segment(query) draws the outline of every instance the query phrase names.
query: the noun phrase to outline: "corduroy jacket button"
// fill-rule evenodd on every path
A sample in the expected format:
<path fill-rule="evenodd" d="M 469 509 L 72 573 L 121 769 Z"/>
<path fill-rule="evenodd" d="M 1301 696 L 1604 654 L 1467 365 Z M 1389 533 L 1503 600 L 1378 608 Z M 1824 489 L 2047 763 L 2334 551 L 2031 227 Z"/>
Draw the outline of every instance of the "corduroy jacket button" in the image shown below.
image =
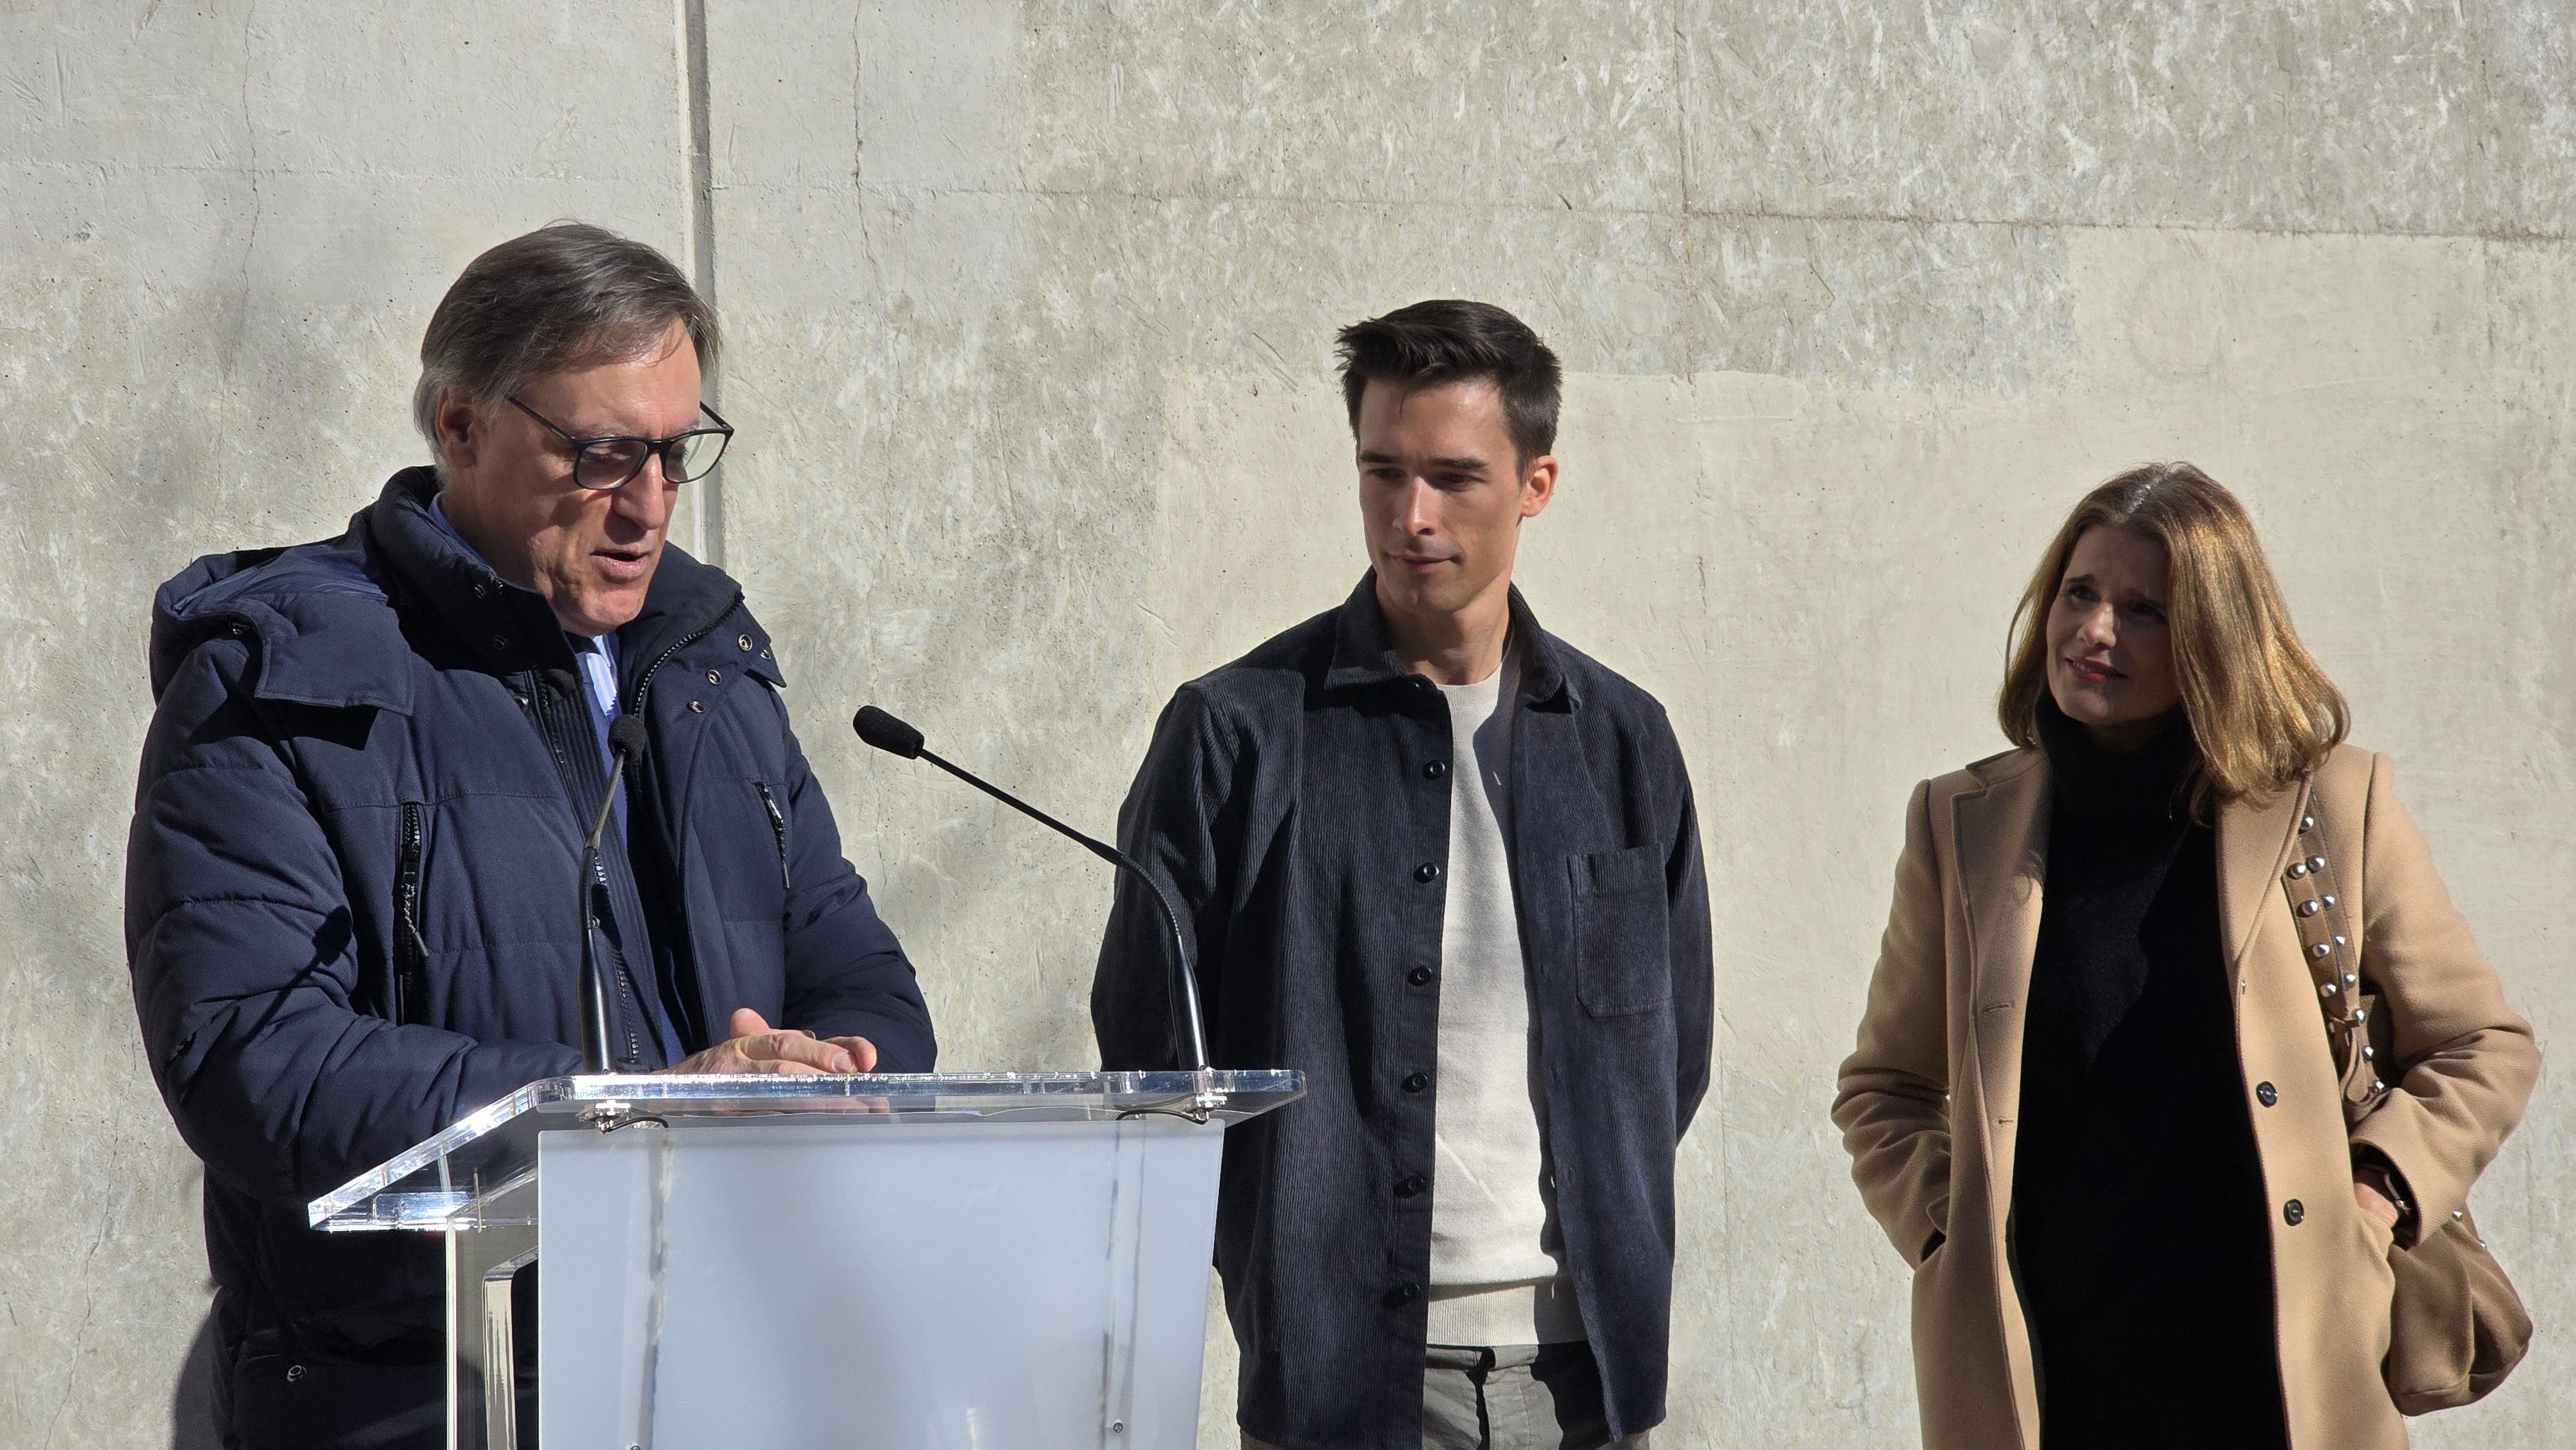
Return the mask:
<path fill-rule="evenodd" d="M 2276 1088 L 2272 1083 L 2266 1081 L 2257 1084 L 2255 1095 L 2262 1106 L 2269 1107 L 2276 1104 L 2278 1096 Z"/>
<path fill-rule="evenodd" d="M 1418 987 L 1426 985 L 1431 981 L 1433 974 L 1428 967 L 1417 967 L 1410 970 L 1407 975 L 1407 981 L 1412 985 Z"/>
<path fill-rule="evenodd" d="M 1440 874 L 1441 869 L 1437 862 L 1427 862 L 1417 866 L 1413 874 L 1417 882 L 1428 884 L 1437 879 Z"/>
<path fill-rule="evenodd" d="M 1418 1195 L 1427 1187 L 1427 1180 L 1421 1175 L 1408 1175 L 1397 1184 L 1396 1191 L 1398 1196 L 1408 1198 Z"/>
<path fill-rule="evenodd" d="M 2283 1207 L 2283 1216 L 2286 1223 L 2291 1226 L 2297 1226 L 2303 1222 L 2305 1215 L 2304 1207 L 2300 1200 L 2294 1198 L 2287 1201 Z"/>
<path fill-rule="evenodd" d="M 1426 1073 L 1416 1072 L 1407 1076 L 1403 1081 L 1402 1086 L 1408 1092 L 1419 1093 L 1429 1086 L 1430 1078 Z"/>
<path fill-rule="evenodd" d="M 1424 778 L 1435 782 L 1444 778 L 1448 772 L 1448 767 L 1445 761 L 1434 760 L 1424 765 L 1422 772 Z"/>

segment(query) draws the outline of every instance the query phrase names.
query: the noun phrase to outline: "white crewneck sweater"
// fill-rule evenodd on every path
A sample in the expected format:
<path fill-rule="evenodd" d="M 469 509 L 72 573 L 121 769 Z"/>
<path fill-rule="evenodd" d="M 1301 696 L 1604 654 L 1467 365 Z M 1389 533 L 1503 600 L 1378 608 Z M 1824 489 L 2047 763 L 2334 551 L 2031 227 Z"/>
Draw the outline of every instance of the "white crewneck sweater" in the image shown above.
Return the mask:
<path fill-rule="evenodd" d="M 1509 848 L 1511 806 L 1508 787 L 1518 668 L 1511 655 L 1482 683 L 1441 687 L 1452 721 L 1452 800 L 1439 993 L 1429 1343 L 1485 1347 L 1560 1342 L 1585 1337 L 1562 1257 L 1547 1156 L 1529 975 L 1518 922 Z"/>

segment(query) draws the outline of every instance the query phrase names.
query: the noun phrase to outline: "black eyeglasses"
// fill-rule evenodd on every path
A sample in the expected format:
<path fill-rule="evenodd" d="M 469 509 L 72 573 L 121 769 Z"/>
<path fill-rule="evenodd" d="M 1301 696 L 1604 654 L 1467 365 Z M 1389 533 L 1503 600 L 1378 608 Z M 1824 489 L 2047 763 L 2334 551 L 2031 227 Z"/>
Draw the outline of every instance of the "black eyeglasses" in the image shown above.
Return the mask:
<path fill-rule="evenodd" d="M 666 438 L 654 439 L 628 435 L 576 437 L 511 395 L 507 401 L 562 439 L 575 452 L 574 481 L 582 488 L 600 491 L 616 490 L 639 475 L 648 460 L 659 455 L 663 477 L 673 483 L 684 483 L 703 477 L 718 461 L 735 430 L 712 409 L 701 405 L 701 412 L 715 424 L 710 428 L 695 428 Z"/>

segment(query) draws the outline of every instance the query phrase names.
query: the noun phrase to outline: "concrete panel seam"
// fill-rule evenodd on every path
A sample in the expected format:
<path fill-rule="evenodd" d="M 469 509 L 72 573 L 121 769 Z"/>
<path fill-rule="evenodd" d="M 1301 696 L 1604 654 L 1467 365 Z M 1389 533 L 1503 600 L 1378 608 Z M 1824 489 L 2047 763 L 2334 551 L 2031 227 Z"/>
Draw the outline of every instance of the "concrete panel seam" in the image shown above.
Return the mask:
<path fill-rule="evenodd" d="M 690 255 L 686 265 L 693 284 L 711 307 L 717 302 L 708 47 L 704 0 L 676 0 L 685 173 L 688 195 Z M 697 484 L 698 546 L 703 560 L 721 569 L 724 563 L 722 475 L 712 472 Z M 703 381 L 703 395 L 709 404 L 717 403 L 721 377 L 710 375 Z"/>

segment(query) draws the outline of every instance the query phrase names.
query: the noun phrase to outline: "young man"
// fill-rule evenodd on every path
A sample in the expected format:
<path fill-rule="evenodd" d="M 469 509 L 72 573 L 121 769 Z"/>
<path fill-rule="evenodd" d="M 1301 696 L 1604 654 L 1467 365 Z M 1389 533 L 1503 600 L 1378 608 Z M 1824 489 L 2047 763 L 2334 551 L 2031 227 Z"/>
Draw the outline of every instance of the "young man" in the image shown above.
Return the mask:
<path fill-rule="evenodd" d="M 1522 527 L 1554 497 L 1558 361 L 1522 322 L 1489 304 L 1432 300 L 1345 329 L 1339 337 L 1370 570 L 1346 601 L 1176 693 L 1120 816 L 1123 845 L 1175 885 L 1193 920 L 1212 1053 L 1222 1066 L 1298 1068 L 1308 1077 L 1304 1101 L 1231 1130 L 1221 1186 L 1217 1258 L 1243 1359 L 1238 1417 L 1248 1447 L 1319 1450 L 1634 1445 L 1665 1415 L 1674 1150 L 1708 1082 L 1713 973 L 1705 880 L 1691 791 L 1673 730 L 1650 695 L 1543 631 L 1510 580 Z M 1150 898 L 1122 883 L 1100 959 L 1091 1010 L 1109 1069 L 1171 1065 L 1163 948 Z"/>

